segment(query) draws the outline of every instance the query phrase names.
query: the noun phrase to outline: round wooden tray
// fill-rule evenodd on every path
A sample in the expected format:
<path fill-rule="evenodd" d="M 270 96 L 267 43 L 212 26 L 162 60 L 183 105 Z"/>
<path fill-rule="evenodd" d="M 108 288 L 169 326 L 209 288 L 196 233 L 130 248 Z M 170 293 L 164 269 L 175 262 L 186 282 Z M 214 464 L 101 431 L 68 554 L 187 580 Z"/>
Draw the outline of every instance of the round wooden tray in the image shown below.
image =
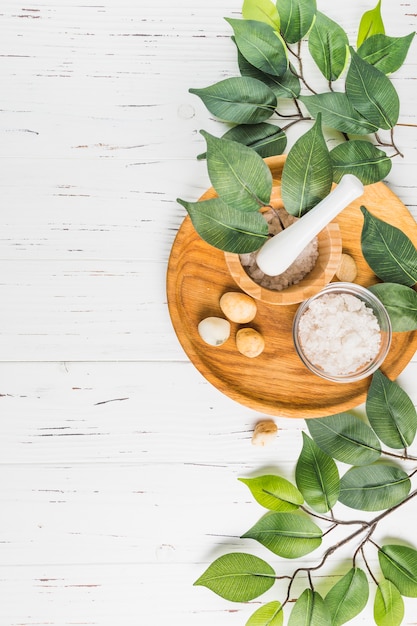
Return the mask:
<path fill-rule="evenodd" d="M 371 378 L 353 383 L 331 383 L 309 372 L 296 354 L 292 338 L 292 324 L 294 315 L 299 305 L 275 306 L 257 301 L 258 311 L 251 325 L 262 333 L 266 344 L 264 352 L 252 360 L 240 354 L 235 347 L 235 335 L 240 325 L 233 324 L 230 339 L 220 347 L 211 347 L 202 341 L 197 330 L 198 322 L 206 316 L 215 315 L 223 316 L 219 306 L 220 296 L 227 291 L 240 291 L 227 269 L 224 253 L 205 243 L 196 232 L 190 220 L 187 216 L 179 229 L 172 247 L 167 270 L 167 292 L 169 312 L 176 334 L 189 359 L 207 380 L 223 393 L 243 405 L 269 415 L 298 418 L 322 417 L 348 410 L 364 402 Z M 382 183 L 366 186 L 364 195 L 344 209 L 337 219 L 342 234 L 343 250 L 354 257 L 358 266 L 357 282 L 366 287 L 379 281 L 362 257 L 360 241 L 363 219 L 360 206 L 365 205 L 372 214 L 404 231 L 417 247 L 417 224 L 403 203 Z M 394 333 L 389 354 L 381 369 L 390 379 L 395 380 L 413 356 L 417 348 L 417 332 Z M 283 157 L 273 157 L 266 160 L 272 172 L 274 181 L 274 194 L 279 194 Z"/>

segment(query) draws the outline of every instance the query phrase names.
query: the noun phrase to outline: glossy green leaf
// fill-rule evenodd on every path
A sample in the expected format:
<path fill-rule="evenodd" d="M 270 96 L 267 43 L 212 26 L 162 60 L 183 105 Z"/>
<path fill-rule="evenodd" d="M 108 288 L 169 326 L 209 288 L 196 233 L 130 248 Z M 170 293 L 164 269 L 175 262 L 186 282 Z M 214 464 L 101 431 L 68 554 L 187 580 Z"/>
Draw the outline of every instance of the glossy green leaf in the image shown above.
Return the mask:
<path fill-rule="evenodd" d="M 305 36 L 312 26 L 317 11 L 316 0 L 277 0 L 277 7 L 281 21 L 281 34 L 286 41 L 291 44 L 299 41 Z"/>
<path fill-rule="evenodd" d="M 332 458 L 318 447 L 317 444 L 303 432 L 303 447 L 297 462 L 295 474 L 297 485 L 304 498 L 311 508 L 320 513 L 324 513 L 330 510 L 338 500 L 340 489 L 340 483 L 338 470 L 336 464 Z"/>
<path fill-rule="evenodd" d="M 330 193 L 332 182 L 332 167 L 329 153 L 321 126 L 321 115 L 319 114 L 313 127 L 298 139 L 291 148 L 287 156 L 282 173 L 281 188 L 282 197 L 286 211 L 295 216 L 300 217 L 312 208 L 326 196 Z"/>
<path fill-rule="evenodd" d="M 364 185 L 372 184 L 382 180 L 387 176 L 391 169 L 392 165 L 391 159 L 381 150 L 368 141 L 360 140 L 351 140 L 338 145 L 330 151 L 333 169 L 333 178 L 335 182 L 340 182 L 341 178 L 346 174 L 352 174 L 359 178 Z"/>
<path fill-rule="evenodd" d="M 273 75 L 280 76 L 284 74 L 288 68 L 288 58 L 285 44 L 278 32 L 266 23 L 253 20 L 225 18 L 232 27 L 234 32 L 234 40 L 239 50 L 249 63 L 263 72 Z"/>
<path fill-rule="evenodd" d="M 415 31 L 403 37 L 389 37 L 384 34 L 377 34 L 366 39 L 357 51 L 360 57 L 387 75 L 392 73 L 399 69 L 403 64 L 407 55 L 410 45 L 415 35 Z"/>
<path fill-rule="evenodd" d="M 351 63 L 346 78 L 346 93 L 353 107 L 364 117 L 371 123 L 383 129 L 390 129 L 394 127 L 398 120 L 399 114 L 399 97 L 389 78 L 381 71 L 361 58 L 351 47 Z"/>
<path fill-rule="evenodd" d="M 285 558 L 297 558 L 305 555 L 313 551 L 321 545 L 322 530 L 308 517 L 298 513 L 276 512 L 272 512 L 265 515 L 250 529 L 241 537 L 246 538 L 251 538 L 257 541 L 276 554 Z"/>
<path fill-rule="evenodd" d="M 322 450 L 334 458 L 345 463 L 358 466 L 371 464 L 377 460 L 380 456 L 381 452 L 379 440 L 371 428 L 354 415 L 347 413 L 341 413 L 335 415 L 311 420 L 307 420 L 307 426 L 313 439 Z"/>
<path fill-rule="evenodd" d="M 369 595 L 369 585 L 366 574 L 359 568 L 353 566 L 329 591 L 324 600 L 325 605 L 330 614 L 332 626 L 340 626 L 358 615 L 365 607 L 367 603 Z"/>
<path fill-rule="evenodd" d="M 270 0 L 244 0 L 242 8 L 242 15 L 244 19 L 251 20 L 256 20 L 264 22 L 278 31 L 280 27 L 280 20 L 278 12 L 274 3 Z"/>
<path fill-rule="evenodd" d="M 284 131 L 280 127 L 264 122 L 258 124 L 250 125 L 246 124 L 236 126 L 227 131 L 221 138 L 234 141 L 247 146 L 254 150 L 263 158 L 284 153 L 287 143 L 287 137 Z M 206 152 L 198 156 L 199 159 L 206 158 Z"/>
<path fill-rule="evenodd" d="M 268 226 L 260 212 L 242 212 L 226 204 L 219 198 L 215 198 L 201 202 L 188 202 L 180 199 L 176 200 L 187 210 L 195 229 L 202 239 L 216 248 L 225 251 L 241 254 L 259 249 L 268 239 Z"/>
<path fill-rule="evenodd" d="M 258 211 L 260 207 L 269 203 L 272 189 L 272 173 L 262 158 L 251 148 L 223 138 L 217 138 L 204 131 L 200 131 L 207 143 L 207 169 L 210 180 L 219 197 L 228 205 L 241 211 Z"/>
<path fill-rule="evenodd" d="M 320 94 L 305 96 L 300 96 L 300 99 L 306 107 L 312 117 L 317 118 L 318 114 L 322 114 L 322 119 L 323 125 L 339 131 L 343 133 L 361 135 L 377 132 L 378 126 L 369 122 L 356 111 L 345 94 L 340 92 L 325 92 Z"/>
<path fill-rule="evenodd" d="M 238 478 L 241 482 L 247 485 L 257 502 L 266 508 L 273 511 L 289 511 L 298 509 L 303 504 L 304 500 L 302 495 L 298 489 L 290 482 L 282 477 L 268 474 L 254 478 Z"/>
<path fill-rule="evenodd" d="M 417 250 L 411 241 L 403 231 L 372 215 L 363 205 L 361 209 L 364 216 L 364 223 L 361 235 L 361 245 L 364 258 L 375 274 L 384 282 L 390 282 L 402 284 L 411 287 L 417 283 Z"/>
<path fill-rule="evenodd" d="M 276 97 L 273 91 L 264 83 L 249 77 L 234 77 L 225 79 L 206 88 L 190 88 L 189 92 L 200 97 L 209 111 L 221 120 L 238 124 L 252 124 L 264 121 L 274 113 L 277 103 Z"/>
<path fill-rule="evenodd" d="M 408 597 L 417 597 L 417 551 L 413 548 L 407 546 L 391 544 L 393 545 L 383 545 L 378 554 L 379 562 L 383 573 L 386 579 L 391 581 L 397 588 L 402 595 Z"/>
<path fill-rule="evenodd" d="M 357 41 L 357 47 L 360 47 L 365 40 L 376 34 L 385 34 L 385 29 L 381 13 L 381 0 L 379 0 L 375 8 L 365 12 L 362 16 L 359 25 Z"/>
<path fill-rule="evenodd" d="M 400 626 L 404 616 L 404 601 L 397 587 L 389 580 L 384 579 L 379 582 L 375 596 L 374 605 L 374 621 L 377 626 Z"/>
<path fill-rule="evenodd" d="M 198 579 L 193 585 L 204 586 L 225 599 L 236 602 L 247 602 L 259 596 L 272 587 L 275 581 L 275 573 L 271 566 L 263 560 L 258 557 L 244 553 L 230 553 L 217 558 Z"/>
<path fill-rule="evenodd" d="M 291 64 L 288 70 L 281 76 L 276 76 L 262 72 L 247 61 L 239 51 L 237 54 L 239 69 L 242 76 L 253 78 L 262 82 L 270 88 L 277 98 L 296 98 L 299 96 L 301 89 L 300 80 L 296 75 L 293 67 Z"/>
<path fill-rule="evenodd" d="M 308 41 L 309 50 L 311 55 L 321 72 L 328 81 L 335 81 L 341 74 L 346 66 L 349 52 L 348 48 L 349 44 L 348 38 L 346 33 L 341 26 L 319 11 L 317 11 L 316 18 L 309 34 Z"/>
<path fill-rule="evenodd" d="M 288 626 L 331 626 L 331 621 L 329 612 L 326 607 L 323 599 L 320 594 L 309 589 L 305 589 L 294 605 L 288 622 Z"/>
<path fill-rule="evenodd" d="M 417 412 L 413 402 L 406 392 L 395 382 L 386 377 L 381 371 L 379 369 L 373 374 L 366 401 L 366 410 L 368 419 L 375 432 L 381 441 L 391 448 L 398 449 L 404 449 L 411 445 L 414 440 L 417 429 Z"/>
<path fill-rule="evenodd" d="M 411 483 L 407 474 L 399 468 L 393 465 L 388 465 L 376 463 L 368 466 L 354 467 L 348 470 L 341 480 L 339 500 L 348 507 L 364 511 L 375 511 L 384 510 L 393 506 L 403 501 L 409 493 L 411 487 Z"/>
<path fill-rule="evenodd" d="M 283 624 L 284 616 L 281 604 L 277 601 L 272 601 L 262 606 L 254 612 L 246 623 L 246 626 L 282 626 Z"/>
<path fill-rule="evenodd" d="M 381 300 L 387 310 L 389 315 L 393 332 L 400 332 L 417 330 L 417 292 L 413 289 L 409 287 L 395 283 L 379 283 L 368 288 Z"/>

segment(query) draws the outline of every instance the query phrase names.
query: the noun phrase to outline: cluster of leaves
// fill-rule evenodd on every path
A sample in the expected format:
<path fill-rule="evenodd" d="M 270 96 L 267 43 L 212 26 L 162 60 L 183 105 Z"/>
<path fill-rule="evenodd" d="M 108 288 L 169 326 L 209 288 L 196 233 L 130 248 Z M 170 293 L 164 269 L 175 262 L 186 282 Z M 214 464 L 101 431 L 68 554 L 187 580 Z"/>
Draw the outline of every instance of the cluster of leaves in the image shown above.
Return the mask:
<path fill-rule="evenodd" d="M 288 619 L 288 626 L 340 626 L 358 615 L 367 605 L 370 593 L 370 579 L 375 584 L 373 597 L 374 619 L 377 626 L 400 626 L 404 616 L 404 597 L 417 597 L 417 550 L 399 541 L 380 545 L 374 539 L 376 528 L 388 515 L 417 495 L 417 489 L 412 490 L 412 479 L 417 469 L 407 473 L 401 466 L 400 460 L 417 461 L 408 451 L 415 438 L 417 429 L 417 412 L 410 398 L 402 388 L 378 370 L 373 376 L 366 404 L 366 420 L 351 413 L 344 413 L 307 421 L 309 435 L 303 432 L 303 445 L 295 467 L 295 484 L 280 476 L 270 475 L 240 479 L 250 490 L 256 501 L 268 511 L 241 538 L 255 540 L 274 554 L 286 559 L 298 558 L 317 550 L 324 540 L 328 543 L 335 530 L 345 529 L 345 536 L 323 550 L 317 565 L 299 567 L 291 574 L 277 574 L 272 566 L 262 558 L 243 552 L 225 554 L 214 561 L 194 584 L 206 587 L 225 599 L 236 602 L 246 602 L 258 597 L 271 588 L 276 581 L 287 581 L 287 589 L 283 601 L 274 600 L 261 605 L 249 619 L 245 626 L 282 626 L 289 607 L 292 586 L 297 576 L 307 580 L 307 586 L 295 602 Z M 346 563 L 346 573 L 323 595 L 315 588 L 313 577 L 335 551 L 348 543 L 355 543 L 352 561 Z M 379 513 L 369 519 L 342 520 L 336 513 L 338 502 L 352 509 Z M 368 553 L 372 550 L 377 552 L 379 563 L 378 572 L 372 570 Z M 351 466 L 341 475 L 341 463 Z"/>
<path fill-rule="evenodd" d="M 256 214 L 260 207 L 269 204 L 272 181 L 262 158 L 285 152 L 287 144 L 286 130 L 295 123 L 308 120 L 310 127 L 289 149 L 282 176 L 282 196 L 286 210 L 293 215 L 301 217 L 329 193 L 333 182 L 338 182 L 345 173 L 353 173 L 367 185 L 383 179 L 391 170 L 391 158 L 372 141 L 373 136 L 380 145 L 390 145 L 398 155 L 392 133 L 399 116 L 399 98 L 388 75 L 402 66 L 415 33 L 402 37 L 387 37 L 381 14 L 381 2 L 361 17 L 355 51 L 342 27 L 317 9 L 316 0 L 277 0 L 276 5 L 269 0 L 244 0 L 241 19 L 226 19 L 233 30 L 233 40 L 236 45 L 240 75 L 222 80 L 208 87 L 189 90 L 201 98 L 211 114 L 232 126 L 219 140 L 203 131 L 207 144 L 207 162 L 208 174 L 218 197 L 205 202 L 192 203 L 179 200 L 189 213 L 197 232 L 209 243 L 223 250 L 241 253 L 259 249 L 267 237 L 266 226 Z M 308 40 L 308 51 L 318 69 L 327 81 L 328 90 L 318 94 L 306 80 L 301 49 L 304 40 Z M 341 142 L 329 152 L 323 127 L 337 131 Z M 294 115 L 280 114 L 281 104 L 289 101 L 294 103 Z M 381 129 L 391 133 L 391 143 L 381 143 L 378 134 Z M 292 118 L 284 128 L 266 119 Z M 336 92 L 334 83 L 344 76 L 344 89 Z"/>

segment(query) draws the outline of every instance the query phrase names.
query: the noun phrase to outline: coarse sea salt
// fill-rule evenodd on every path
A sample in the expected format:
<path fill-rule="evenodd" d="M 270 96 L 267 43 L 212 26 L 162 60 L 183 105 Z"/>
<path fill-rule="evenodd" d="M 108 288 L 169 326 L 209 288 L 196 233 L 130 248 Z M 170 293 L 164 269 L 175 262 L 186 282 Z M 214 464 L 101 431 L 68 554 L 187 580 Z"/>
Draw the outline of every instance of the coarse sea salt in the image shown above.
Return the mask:
<path fill-rule="evenodd" d="M 373 360 L 379 351 L 381 340 L 381 330 L 377 319 L 373 311 L 359 298 L 350 294 L 328 293 L 313 300 L 307 309 L 300 317 L 298 331 L 299 341 L 306 356 L 312 364 L 331 375 L 341 376 L 353 373 Z"/>
<path fill-rule="evenodd" d="M 312 270 L 316 263 L 319 254 L 318 247 L 318 240 L 316 236 L 304 249 L 302 252 L 288 268 L 285 272 L 276 276 L 269 276 L 263 273 L 256 263 L 256 259 L 257 251 L 250 253 L 240 255 L 240 260 L 243 268 L 253 281 L 263 287 L 276 291 L 280 291 L 294 284 L 298 283 Z M 292 224 L 297 218 L 288 214 L 284 208 L 277 210 L 269 210 L 263 213 L 268 225 L 269 234 L 274 235 L 282 230 L 281 222 L 286 227 Z"/>

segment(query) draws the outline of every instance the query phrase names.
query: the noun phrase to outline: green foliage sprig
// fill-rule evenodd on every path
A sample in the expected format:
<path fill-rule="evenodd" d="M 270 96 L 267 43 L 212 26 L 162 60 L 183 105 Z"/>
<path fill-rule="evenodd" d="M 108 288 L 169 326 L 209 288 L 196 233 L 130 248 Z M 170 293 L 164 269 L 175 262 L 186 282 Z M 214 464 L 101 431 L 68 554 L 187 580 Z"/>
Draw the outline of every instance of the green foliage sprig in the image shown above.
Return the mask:
<path fill-rule="evenodd" d="M 340 626 L 361 613 L 372 595 L 374 620 L 377 626 L 400 626 L 404 616 L 404 597 L 417 597 L 417 550 L 400 540 L 390 539 L 389 543 L 378 543 L 375 538 L 377 528 L 385 518 L 417 496 L 417 489 L 412 487 L 412 480 L 417 473 L 417 468 L 407 472 L 401 465 L 405 463 L 417 463 L 417 457 L 410 455 L 409 448 L 415 439 L 417 428 L 417 412 L 409 396 L 397 383 L 388 379 L 380 370 L 373 375 L 366 403 L 366 419 L 362 419 L 349 412 L 306 421 L 309 434 L 303 432 L 303 444 L 295 468 L 295 484 L 277 474 L 240 479 L 250 490 L 255 500 L 268 511 L 240 538 L 255 540 L 272 553 L 284 559 L 298 558 L 322 548 L 322 553 L 315 564 L 296 568 L 292 573 L 283 573 L 283 565 L 279 564 L 279 573 L 264 559 L 246 552 L 228 553 L 216 559 L 194 584 L 204 586 L 223 598 L 235 602 L 247 602 L 259 597 L 278 583 L 281 600 L 269 601 L 256 610 L 246 622 L 246 626 L 283 626 L 285 619 L 288 626 Z M 320 590 L 323 580 L 320 570 L 335 552 L 348 544 L 353 545 L 353 557 L 345 562 L 345 573 L 325 594 Z M 340 504 L 353 509 L 378 514 L 362 519 L 343 519 L 339 512 Z M 294 581 L 302 577 L 307 585 L 290 609 Z M 371 552 L 378 554 L 379 568 L 370 567 Z M 341 474 L 342 463 L 351 466 Z M 319 572 L 318 583 L 313 579 Z M 338 537 L 331 543 L 331 536 Z"/>
<path fill-rule="evenodd" d="M 210 113 L 230 127 L 220 139 L 202 131 L 207 143 L 206 157 L 209 176 L 218 197 L 206 202 L 189 202 L 178 200 L 187 210 L 199 235 L 214 247 L 231 252 L 242 253 L 259 249 L 268 237 L 265 226 L 256 214 L 261 206 L 268 205 L 272 183 L 263 158 L 283 153 L 287 146 L 287 130 L 296 123 L 307 122 L 310 127 L 294 144 L 288 152 L 282 175 L 282 195 L 286 211 L 300 218 L 329 193 L 333 182 L 338 182 L 345 173 L 353 173 L 365 184 L 377 183 L 389 174 L 392 157 L 401 153 L 394 142 L 394 129 L 399 119 L 399 97 L 389 77 L 403 64 L 415 33 L 400 37 L 387 37 L 381 13 L 381 1 L 360 19 L 355 50 L 343 28 L 317 9 L 316 0 L 253 0 L 243 0 L 242 19 L 225 18 L 233 32 L 232 39 L 236 47 L 240 76 L 229 77 L 205 88 L 191 88 L 190 92 L 200 97 Z M 306 77 L 306 54 L 310 57 L 319 74 L 327 80 L 328 90 L 320 93 L 312 85 L 313 77 Z M 327 146 L 325 131 L 336 133 L 340 142 L 330 151 Z M 283 114 L 282 104 L 294 106 L 293 114 Z M 389 131 L 389 141 L 381 141 L 380 131 Z M 393 152 L 389 156 L 384 148 L 391 148 Z M 286 121 L 281 128 L 279 119 Z"/>

